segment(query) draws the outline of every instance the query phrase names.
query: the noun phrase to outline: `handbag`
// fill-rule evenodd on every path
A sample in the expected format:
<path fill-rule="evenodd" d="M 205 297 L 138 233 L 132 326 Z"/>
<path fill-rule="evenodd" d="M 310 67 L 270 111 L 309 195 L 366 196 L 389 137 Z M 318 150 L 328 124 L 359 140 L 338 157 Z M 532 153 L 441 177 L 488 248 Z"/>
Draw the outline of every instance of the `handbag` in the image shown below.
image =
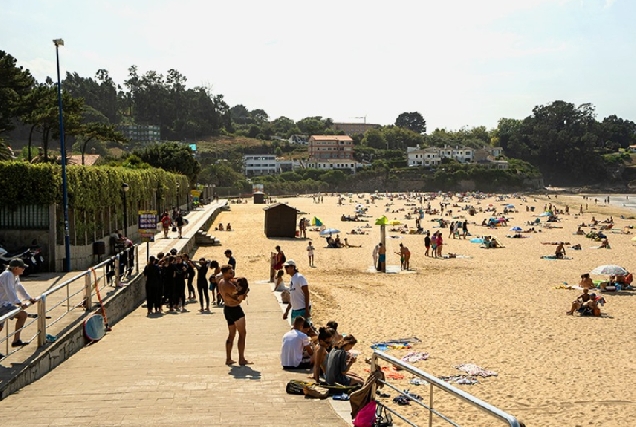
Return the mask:
<path fill-rule="evenodd" d="M 177 231 L 177 227 L 175 226 L 172 227 L 172 232 L 176 232 Z"/>
<path fill-rule="evenodd" d="M 384 405 L 378 404 L 376 407 L 375 417 L 375 421 L 372 427 L 393 427 L 393 421 L 391 413 L 387 409 Z"/>

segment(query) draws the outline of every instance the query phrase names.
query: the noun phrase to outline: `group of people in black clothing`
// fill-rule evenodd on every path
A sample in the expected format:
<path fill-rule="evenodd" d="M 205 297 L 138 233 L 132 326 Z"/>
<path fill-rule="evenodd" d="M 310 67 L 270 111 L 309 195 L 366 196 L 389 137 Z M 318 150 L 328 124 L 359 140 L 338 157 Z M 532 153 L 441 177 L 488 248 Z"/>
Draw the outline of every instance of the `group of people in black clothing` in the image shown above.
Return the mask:
<path fill-rule="evenodd" d="M 146 278 L 147 310 L 149 315 L 163 312 L 162 308 L 165 304 L 170 312 L 186 312 L 186 305 L 188 301 L 196 301 L 194 284 L 196 279 L 196 286 L 200 308 L 200 312 L 210 312 L 210 302 L 209 291 L 212 292 L 212 304 L 222 306 L 222 299 L 218 291 L 217 283 L 220 279 L 221 267 L 218 261 L 214 260 L 209 261 L 202 257 L 196 264 L 187 254 L 177 253 L 177 249 L 172 249 L 168 254 L 160 253 L 156 256 L 150 256 L 148 263 L 145 267 L 143 273 Z M 228 259 L 228 264 L 235 266 L 236 262 L 230 250 L 226 250 L 225 254 Z M 186 288 L 188 292 L 186 299 Z"/>

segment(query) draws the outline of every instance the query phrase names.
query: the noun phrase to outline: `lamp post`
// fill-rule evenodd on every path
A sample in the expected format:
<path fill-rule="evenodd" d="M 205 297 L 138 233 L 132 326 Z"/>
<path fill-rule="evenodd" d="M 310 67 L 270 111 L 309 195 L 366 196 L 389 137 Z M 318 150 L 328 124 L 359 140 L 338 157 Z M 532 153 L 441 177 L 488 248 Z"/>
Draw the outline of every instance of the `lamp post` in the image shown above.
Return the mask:
<path fill-rule="evenodd" d="M 58 97 L 59 119 L 60 148 L 61 156 L 62 178 L 63 208 L 65 240 L 65 256 L 63 268 L 64 272 L 69 272 L 71 263 L 70 256 L 70 242 L 69 225 L 68 202 L 67 176 L 66 171 L 66 157 L 65 140 L 63 118 L 63 111 L 61 85 L 59 55 L 59 46 L 64 46 L 64 42 L 63 39 L 54 39 L 53 42 L 55 46 L 56 50 L 57 80 Z"/>
<path fill-rule="evenodd" d="M 123 205 L 123 219 L 124 223 L 123 230 L 123 235 L 127 237 L 128 216 L 127 213 L 127 202 L 126 193 L 128 192 L 129 188 L 128 184 L 126 183 L 122 183 Z"/>
<path fill-rule="evenodd" d="M 177 181 L 176 188 L 177 192 L 176 195 L 177 205 L 177 209 L 180 210 L 180 185 Z"/>

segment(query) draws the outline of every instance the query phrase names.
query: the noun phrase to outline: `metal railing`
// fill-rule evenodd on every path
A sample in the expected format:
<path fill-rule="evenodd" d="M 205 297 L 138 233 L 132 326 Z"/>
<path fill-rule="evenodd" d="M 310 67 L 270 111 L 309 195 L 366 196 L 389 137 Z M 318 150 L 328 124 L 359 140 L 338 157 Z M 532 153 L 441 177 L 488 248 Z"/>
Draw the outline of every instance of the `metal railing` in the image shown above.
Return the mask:
<path fill-rule="evenodd" d="M 19 329 L 20 333 L 31 331 L 31 336 L 25 339 L 21 336 L 22 341 L 28 343 L 36 341 L 38 348 L 49 342 L 53 342 L 79 319 L 95 309 L 93 305 L 93 297 L 97 295 L 102 300 L 109 295 L 104 295 L 104 290 L 114 293 L 121 285 L 123 276 L 132 279 L 139 274 L 139 245 L 134 245 L 79 274 L 47 290 L 36 298 L 37 315 L 29 314 L 27 318 L 34 318 L 27 321 L 23 327 Z M 10 343 L 18 331 L 11 331 L 9 321 L 23 309 L 18 307 L 10 312 L 0 317 L 0 324 L 4 323 L 4 337 L 0 338 L 0 353 L 4 354 L 4 360 L 17 353 L 26 347 L 11 347 Z M 135 257 L 129 258 L 132 250 Z"/>
<path fill-rule="evenodd" d="M 511 427 L 520 427 L 521 425 L 515 417 L 489 404 L 466 392 L 457 388 L 442 380 L 396 358 L 378 350 L 374 350 L 371 360 L 371 372 L 375 371 L 378 364 L 378 360 L 381 359 L 413 375 L 426 381 L 429 386 L 429 399 L 428 404 L 424 403 L 424 399 L 418 399 L 413 397 L 408 391 L 402 390 L 387 381 L 380 381 L 381 383 L 402 395 L 407 397 L 411 401 L 426 409 L 429 413 L 428 422 L 428 426 L 432 427 L 434 416 L 437 416 L 449 424 L 458 427 L 462 426 L 446 415 L 434 408 L 434 391 L 437 387 L 437 390 L 465 402 L 490 416 L 508 424 Z M 396 411 L 377 401 L 377 404 L 409 425 L 417 427 L 419 426 Z M 375 396 L 375 384 L 372 391 Z"/>

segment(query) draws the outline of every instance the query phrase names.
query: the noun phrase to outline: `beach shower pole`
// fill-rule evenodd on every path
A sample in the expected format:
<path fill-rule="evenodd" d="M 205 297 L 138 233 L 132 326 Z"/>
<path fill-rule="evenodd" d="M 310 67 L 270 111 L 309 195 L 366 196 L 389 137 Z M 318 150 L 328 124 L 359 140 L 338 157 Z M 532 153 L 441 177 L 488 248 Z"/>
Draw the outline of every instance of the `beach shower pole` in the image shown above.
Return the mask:
<path fill-rule="evenodd" d="M 384 268 L 382 272 L 386 273 L 387 258 L 388 252 L 386 244 L 386 228 L 385 224 L 380 226 L 381 238 L 381 242 L 386 252 L 385 253 L 385 259 Z"/>

